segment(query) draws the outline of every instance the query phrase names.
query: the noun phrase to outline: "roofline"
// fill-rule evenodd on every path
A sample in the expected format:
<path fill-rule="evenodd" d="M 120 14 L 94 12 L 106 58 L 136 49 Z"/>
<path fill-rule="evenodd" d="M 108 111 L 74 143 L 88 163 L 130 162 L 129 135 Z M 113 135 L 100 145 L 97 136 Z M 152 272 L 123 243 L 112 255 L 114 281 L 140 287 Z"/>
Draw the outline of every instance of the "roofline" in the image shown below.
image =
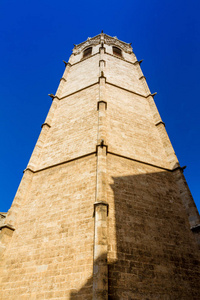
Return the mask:
<path fill-rule="evenodd" d="M 103 35 L 108 37 L 112 39 L 115 39 L 122 43 L 126 45 L 129 45 L 130 47 L 131 43 L 127 43 L 119 39 L 115 36 L 113 37 L 107 34 L 102 32 L 102 33 L 99 34 L 93 37 L 88 37 L 88 39 L 82 42 L 78 44 L 74 44 L 75 47 L 79 47 L 80 46 L 86 42 L 87 42 L 87 40 L 91 40 L 94 39 L 99 36 L 100 37 Z"/>
<path fill-rule="evenodd" d="M 131 44 L 132 43 L 127 43 L 120 40 L 116 37 L 112 37 L 102 32 L 101 33 L 91 38 L 89 36 L 87 40 L 79 44 L 74 44 L 74 48 L 72 50 L 73 54 L 75 54 L 75 55 L 79 53 L 83 50 L 85 46 L 96 45 L 103 44 L 101 43 L 108 45 L 113 45 L 111 44 L 121 47 L 125 52 L 129 53 L 133 52 L 133 50 Z"/>

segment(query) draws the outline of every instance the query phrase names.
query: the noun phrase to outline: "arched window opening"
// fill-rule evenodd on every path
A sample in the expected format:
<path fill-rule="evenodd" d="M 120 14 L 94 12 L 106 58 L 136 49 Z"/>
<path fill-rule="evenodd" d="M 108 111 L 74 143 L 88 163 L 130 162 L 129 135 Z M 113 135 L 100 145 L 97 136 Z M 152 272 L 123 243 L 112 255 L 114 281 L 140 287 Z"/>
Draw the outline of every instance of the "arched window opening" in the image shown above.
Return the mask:
<path fill-rule="evenodd" d="M 113 46 L 113 54 L 118 56 L 122 57 L 122 50 L 120 48 Z"/>
<path fill-rule="evenodd" d="M 90 48 L 85 49 L 83 53 L 83 58 L 90 56 L 92 53 L 92 47 L 88 47 Z"/>

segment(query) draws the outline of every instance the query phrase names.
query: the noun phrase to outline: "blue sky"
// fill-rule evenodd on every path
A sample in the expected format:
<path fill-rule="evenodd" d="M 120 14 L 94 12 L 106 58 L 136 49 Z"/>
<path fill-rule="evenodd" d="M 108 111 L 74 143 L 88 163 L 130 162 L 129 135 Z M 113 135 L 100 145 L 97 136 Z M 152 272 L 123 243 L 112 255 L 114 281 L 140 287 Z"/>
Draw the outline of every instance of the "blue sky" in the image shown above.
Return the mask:
<path fill-rule="evenodd" d="M 184 173 L 195 201 L 200 211 L 200 161 L 199 157 L 200 139 L 200 128 L 199 115 L 200 103 L 199 99 L 200 63 L 199 57 L 200 49 L 200 22 L 199 18 L 200 2 L 192 0 L 188 1 L 173 0 L 115 1 L 78 1 L 14 0 L 0 0 L 0 17 L 0 85 L 1 99 L 0 122 L 1 129 L 0 134 L 1 145 L 0 150 L 0 211 L 7 211 L 10 207 L 22 176 L 22 171 L 25 169 L 37 139 L 51 103 L 48 93 L 55 93 L 64 69 L 63 60 L 68 60 L 74 45 L 100 33 L 102 29 L 108 34 L 117 37 L 126 42 L 132 42 L 134 52 L 139 60 L 145 59 L 141 66 L 146 79 L 152 93 L 158 92 L 155 100 L 181 165 L 188 165 Z"/>

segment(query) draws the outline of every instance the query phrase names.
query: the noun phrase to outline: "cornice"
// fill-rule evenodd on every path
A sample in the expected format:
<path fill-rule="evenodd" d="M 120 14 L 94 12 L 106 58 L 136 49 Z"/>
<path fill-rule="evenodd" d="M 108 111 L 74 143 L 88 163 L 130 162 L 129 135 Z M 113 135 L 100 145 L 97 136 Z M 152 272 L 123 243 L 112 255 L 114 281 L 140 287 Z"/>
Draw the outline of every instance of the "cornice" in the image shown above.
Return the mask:
<path fill-rule="evenodd" d="M 86 48 L 90 46 L 95 46 L 99 44 L 103 44 L 112 45 L 116 46 L 120 48 L 125 52 L 130 54 L 132 51 L 131 43 L 126 43 L 120 40 L 116 37 L 112 37 L 106 34 L 102 33 L 92 38 L 88 37 L 89 38 L 85 41 L 77 45 L 74 45 L 73 52 L 74 55 L 76 55 L 80 53 Z"/>
<path fill-rule="evenodd" d="M 95 151 L 83 154 L 83 155 L 66 160 L 59 163 L 50 165 L 36 170 L 32 170 L 29 168 L 25 169 L 24 172 L 27 170 L 31 171 L 32 173 L 36 173 L 62 165 L 67 164 L 74 161 L 87 157 L 93 155 L 97 155 L 98 147 L 102 147 L 101 148 L 105 147 L 106 149 L 106 154 L 108 154 L 119 157 L 136 162 L 142 164 L 157 168 L 158 169 L 165 171 L 172 172 L 179 170 L 183 172 L 183 171 L 186 167 L 187 166 L 181 167 L 179 166 L 173 169 L 167 168 L 147 161 L 143 161 L 136 158 L 127 156 L 119 153 L 113 152 L 108 150 L 108 145 L 104 144 L 104 140 L 101 140 L 100 144 L 97 144 L 96 147 Z"/>

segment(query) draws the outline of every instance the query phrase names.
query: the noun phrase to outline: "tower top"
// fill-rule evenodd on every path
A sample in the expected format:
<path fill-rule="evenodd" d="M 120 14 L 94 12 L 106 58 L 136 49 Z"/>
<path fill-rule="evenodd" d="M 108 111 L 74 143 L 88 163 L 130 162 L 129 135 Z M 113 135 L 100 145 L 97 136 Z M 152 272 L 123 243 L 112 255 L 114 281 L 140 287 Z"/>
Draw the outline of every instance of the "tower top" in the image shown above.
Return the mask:
<path fill-rule="evenodd" d="M 120 40 L 115 36 L 116 37 L 112 37 L 102 32 L 101 33 L 91 38 L 92 37 L 87 37 L 89 38 L 85 41 L 77 45 L 74 45 L 73 52 L 74 56 L 78 54 L 86 48 L 91 46 L 95 46 L 99 44 L 100 44 L 103 46 L 105 44 L 119 47 L 125 52 L 130 54 L 132 51 L 131 43 L 127 43 Z"/>

